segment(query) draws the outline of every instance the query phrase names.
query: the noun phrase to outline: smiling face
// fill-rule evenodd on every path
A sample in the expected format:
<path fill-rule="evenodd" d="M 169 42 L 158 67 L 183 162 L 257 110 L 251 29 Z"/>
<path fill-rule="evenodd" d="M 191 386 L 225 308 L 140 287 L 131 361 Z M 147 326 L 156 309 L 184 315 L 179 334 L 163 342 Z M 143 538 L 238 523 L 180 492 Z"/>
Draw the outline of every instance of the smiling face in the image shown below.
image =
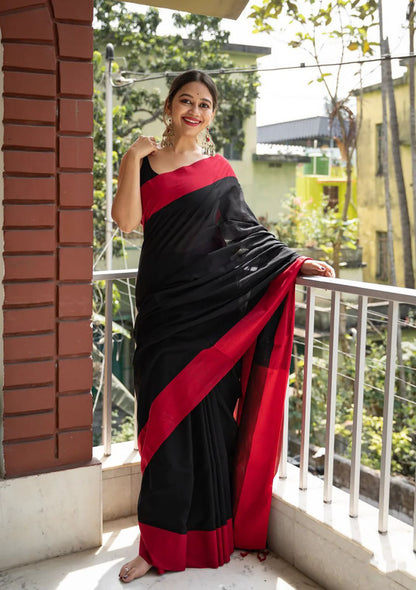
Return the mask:
<path fill-rule="evenodd" d="M 184 135 L 195 137 L 209 125 L 214 117 L 213 99 L 207 86 L 201 82 L 189 82 L 181 87 L 174 96 L 171 103 L 166 106 L 166 112 L 172 119 L 173 132 L 177 138 Z"/>

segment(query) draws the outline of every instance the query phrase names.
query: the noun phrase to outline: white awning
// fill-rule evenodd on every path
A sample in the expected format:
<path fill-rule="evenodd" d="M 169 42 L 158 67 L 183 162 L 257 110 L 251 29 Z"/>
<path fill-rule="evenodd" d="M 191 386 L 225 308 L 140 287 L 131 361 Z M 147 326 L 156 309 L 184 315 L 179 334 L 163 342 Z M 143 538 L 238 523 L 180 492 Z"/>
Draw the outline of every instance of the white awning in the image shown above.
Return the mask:
<path fill-rule="evenodd" d="M 128 0 L 130 2 L 146 5 L 198 14 L 223 18 L 237 19 L 247 4 L 249 0 L 210 0 L 208 3 L 207 0 L 156 0 L 152 1 Z"/>

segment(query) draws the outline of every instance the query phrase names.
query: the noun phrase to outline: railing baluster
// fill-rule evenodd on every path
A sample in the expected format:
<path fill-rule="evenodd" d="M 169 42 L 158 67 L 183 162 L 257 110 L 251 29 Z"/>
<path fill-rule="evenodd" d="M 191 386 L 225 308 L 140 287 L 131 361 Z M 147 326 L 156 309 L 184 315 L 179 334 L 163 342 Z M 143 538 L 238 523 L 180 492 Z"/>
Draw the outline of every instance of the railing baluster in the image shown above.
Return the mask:
<path fill-rule="evenodd" d="M 112 417 L 112 319 L 112 294 L 113 280 L 107 279 L 105 287 L 105 324 L 104 347 L 104 376 L 103 399 L 103 428 L 102 437 L 105 455 L 111 455 L 111 439 Z"/>
<path fill-rule="evenodd" d="M 380 475 L 379 514 L 379 520 L 378 529 L 381 534 L 387 532 L 389 506 L 390 486 L 391 453 L 392 443 L 394 399 L 395 371 L 396 364 L 397 346 L 398 314 L 399 303 L 395 301 L 389 303 L 388 314 L 388 336 L 386 354 L 386 370 L 384 394 L 382 448 Z"/>
<path fill-rule="evenodd" d="M 332 292 L 331 301 L 330 341 L 329 346 L 329 363 L 328 382 L 327 405 L 326 432 L 325 455 L 324 486 L 324 503 L 332 503 L 333 468 L 334 456 L 335 422 L 336 410 L 337 372 L 338 360 L 339 326 L 340 320 L 340 292 Z"/>
<path fill-rule="evenodd" d="M 289 400 L 290 388 L 288 384 L 285 399 L 283 420 L 281 438 L 281 453 L 279 467 L 279 479 L 287 479 L 287 469 L 288 447 L 288 434 L 289 412 Z"/>
<path fill-rule="evenodd" d="M 112 350 L 113 346 L 112 341 L 112 323 L 113 319 L 112 310 L 112 292 L 113 282 L 116 280 L 134 279 L 137 275 L 137 269 L 112 269 L 114 270 L 94 271 L 93 276 L 93 281 L 105 281 L 105 322 L 104 345 L 104 359 L 103 406 L 102 429 L 102 442 L 105 455 L 111 455 L 112 423 Z M 137 451 L 137 412 L 135 411 L 134 421 L 135 437 L 135 448 Z"/>
<path fill-rule="evenodd" d="M 307 488 L 307 479 L 309 460 L 309 449 L 311 410 L 311 394 L 312 376 L 313 354 L 314 321 L 315 303 L 315 289 L 312 287 L 307 289 L 306 312 L 305 339 L 304 370 L 303 395 L 302 406 L 302 424 L 301 439 L 300 462 L 300 478 L 299 487 L 303 490 Z"/>
<path fill-rule="evenodd" d="M 365 368 L 366 336 L 367 320 L 368 300 L 368 296 L 360 296 L 358 303 L 357 332 L 356 339 L 356 357 L 355 370 L 354 393 L 354 412 L 352 432 L 352 448 L 351 463 L 350 486 L 350 517 L 358 517 L 359 488 L 360 484 L 361 450 L 362 420 L 363 414 L 363 399 Z"/>
<path fill-rule="evenodd" d="M 306 489 L 309 461 L 314 332 L 316 289 L 327 289 L 334 293 L 349 293 L 359 296 L 358 310 L 355 383 L 354 388 L 354 408 L 350 492 L 350 516 L 358 516 L 361 446 L 367 315 L 369 297 L 389 302 L 388 336 L 385 384 L 385 398 L 383 422 L 383 445 L 381 463 L 381 478 L 379 505 L 379 529 L 381 533 L 387 532 L 393 422 L 395 375 L 399 313 L 399 303 L 416 306 L 415 290 L 336 279 L 331 280 L 316 277 L 298 277 L 296 284 L 307 288 L 306 309 L 305 346 L 302 421 L 299 488 Z M 134 278 L 138 272 L 134 269 L 107 271 L 94 271 L 93 280 L 106 280 L 105 340 L 104 351 L 103 433 L 104 452 L 107 456 L 111 453 L 112 365 L 112 284 L 114 280 Z M 326 462 L 326 501 L 330 500 L 333 465 L 331 455 L 333 451 L 332 437 L 333 423 L 332 418 L 335 406 L 337 343 L 338 323 L 336 297 L 332 294 L 331 343 L 332 351 L 330 357 L 328 424 Z M 286 396 L 282 444 L 282 457 L 279 476 L 286 477 L 288 437 L 288 409 L 289 395 Z M 413 537 L 413 549 L 416 553 L 416 495 Z M 137 428 L 135 411 L 135 444 L 137 449 Z"/>
<path fill-rule="evenodd" d="M 414 495 L 414 506 L 413 525 L 413 551 L 416 552 L 416 492 Z M 415 483 L 416 485 L 416 480 Z"/>

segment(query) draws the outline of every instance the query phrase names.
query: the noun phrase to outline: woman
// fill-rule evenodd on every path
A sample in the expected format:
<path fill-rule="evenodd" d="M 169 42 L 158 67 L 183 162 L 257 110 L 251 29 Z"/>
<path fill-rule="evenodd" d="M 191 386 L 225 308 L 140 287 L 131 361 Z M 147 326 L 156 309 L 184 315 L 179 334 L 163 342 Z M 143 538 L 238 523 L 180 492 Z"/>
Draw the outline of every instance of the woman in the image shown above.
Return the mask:
<path fill-rule="evenodd" d="M 272 481 L 276 468 L 283 404 L 289 369 L 294 317 L 294 283 L 298 273 L 334 277 L 334 271 L 328 264 L 299 257 L 262 227 L 247 206 L 232 168 L 222 156 L 213 154 L 213 145 L 208 130 L 217 110 L 217 91 L 212 78 L 194 69 L 175 78 L 165 103 L 165 130 L 160 147 L 153 137 L 139 137 L 123 157 L 112 217 L 123 231 L 131 231 L 143 221 L 144 241 L 140 260 L 136 297 L 139 312 L 135 328 L 137 346 L 134 359 L 135 386 L 138 403 L 139 444 L 143 476 L 138 506 L 140 541 L 139 555 L 120 569 L 120 579 L 126 583 L 145 574 L 153 565 L 159 572 L 183 570 L 187 567 L 217 567 L 228 561 L 235 547 L 260 550 L 265 547 Z"/>

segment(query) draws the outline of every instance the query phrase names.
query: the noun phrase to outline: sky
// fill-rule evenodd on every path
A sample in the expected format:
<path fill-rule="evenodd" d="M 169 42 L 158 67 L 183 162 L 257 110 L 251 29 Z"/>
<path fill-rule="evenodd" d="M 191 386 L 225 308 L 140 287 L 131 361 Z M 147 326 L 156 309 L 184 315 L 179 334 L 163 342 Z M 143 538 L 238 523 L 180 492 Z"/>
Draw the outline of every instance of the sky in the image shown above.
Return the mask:
<path fill-rule="evenodd" d="M 264 72 L 260 74 L 260 93 L 256 106 L 258 126 L 325 114 L 325 92 L 322 84 L 309 82 L 316 77 L 316 71 L 312 69 L 302 69 L 297 68 L 292 70 Z M 253 32 L 254 26 L 253 19 L 248 18 L 253 4 L 261 4 L 261 0 L 249 2 L 247 7 L 236 21 L 224 19 L 224 28 L 230 31 L 230 42 L 267 47 L 271 47 L 271 55 L 258 59 L 258 68 L 276 68 L 290 66 L 298 66 L 302 63 L 312 64 L 314 60 L 302 49 L 292 49 L 286 44 L 291 37 L 291 31 L 297 31 L 289 21 L 285 21 L 271 34 Z M 409 0 L 383 0 L 384 35 L 389 37 L 391 56 L 408 54 L 408 32 L 406 28 L 406 11 Z M 344 66 L 341 95 L 353 88 L 359 88 L 360 84 L 356 66 Z M 363 67 L 363 86 L 380 82 L 380 71 L 379 62 L 374 62 Z M 320 50 L 320 61 L 337 62 L 336 46 L 329 41 Z M 171 10 L 160 9 L 162 24 L 157 32 L 167 35 L 171 30 Z M 405 71 L 396 60 L 392 60 L 394 77 L 400 75 Z M 348 51 L 345 59 L 350 60 L 357 56 L 357 53 Z M 378 26 L 372 31 L 378 41 Z M 308 4 L 308 0 L 299 0 L 298 4 Z"/>
<path fill-rule="evenodd" d="M 310 84 L 311 79 L 316 78 L 316 70 L 304 70 L 297 69 L 285 72 L 279 71 L 261 73 L 260 95 L 257 105 L 257 126 L 298 119 L 306 117 L 325 114 L 325 92 L 322 84 L 315 82 Z M 258 60 L 259 67 L 272 67 L 297 66 L 301 63 L 312 64 L 314 60 L 302 49 L 291 49 L 287 44 L 289 30 L 294 30 L 288 22 L 281 23 L 284 30 L 277 30 L 270 34 L 256 34 L 252 32 L 253 26 L 251 20 L 247 16 L 250 12 L 251 1 L 237 22 L 225 21 L 231 31 L 230 41 L 235 42 L 245 39 L 245 43 L 269 46 L 272 50 L 271 55 Z M 408 30 L 402 27 L 406 24 L 406 10 L 409 0 L 383 0 L 384 35 L 389 37 L 391 55 L 401 55 L 408 53 Z M 359 88 L 360 84 L 356 66 L 343 66 L 343 73 L 345 80 L 344 86 L 346 95 L 351 88 Z M 363 86 L 380 82 L 380 71 L 379 62 L 366 65 L 363 74 Z M 336 47 L 328 43 L 320 50 L 320 61 L 336 62 Z M 394 76 L 401 75 L 405 70 L 394 61 Z M 350 60 L 357 56 L 356 52 L 348 51 L 345 59 Z M 378 38 L 378 26 L 373 32 Z M 380 51 L 376 47 L 376 55 Z"/>

